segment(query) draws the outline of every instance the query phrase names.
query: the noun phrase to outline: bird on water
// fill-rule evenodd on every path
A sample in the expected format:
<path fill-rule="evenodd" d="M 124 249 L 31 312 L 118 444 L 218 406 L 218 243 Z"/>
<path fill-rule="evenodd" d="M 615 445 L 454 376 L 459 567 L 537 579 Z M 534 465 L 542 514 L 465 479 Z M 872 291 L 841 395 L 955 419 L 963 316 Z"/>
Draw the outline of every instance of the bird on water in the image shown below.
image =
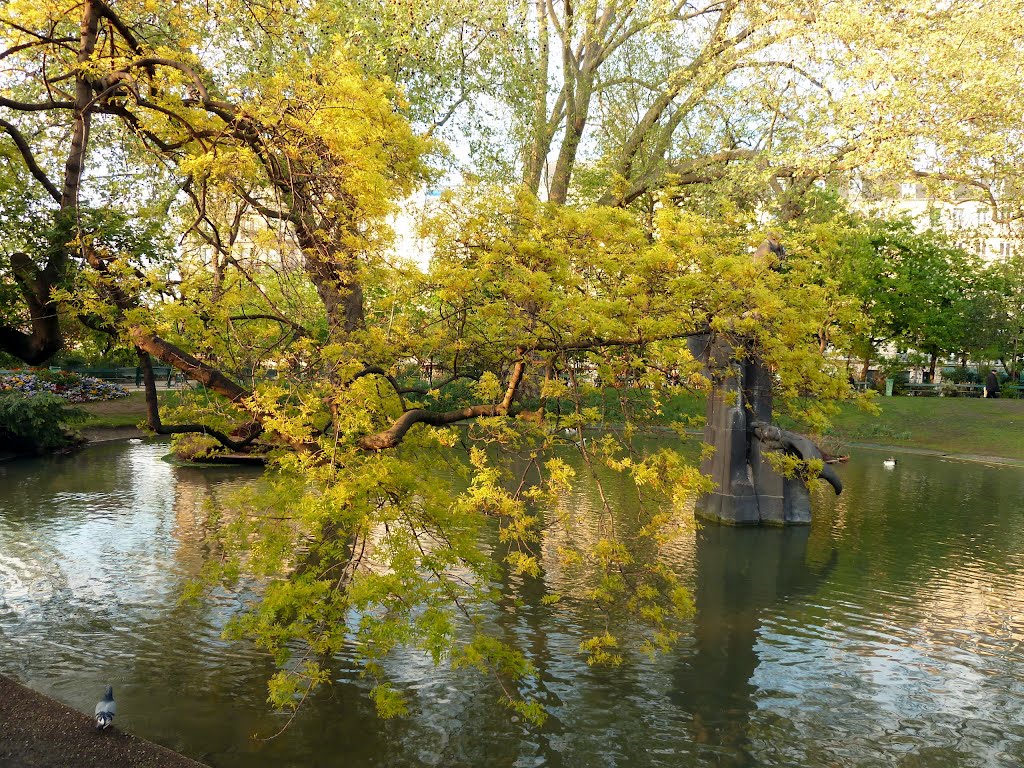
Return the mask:
<path fill-rule="evenodd" d="M 897 463 L 895 457 L 889 457 L 883 460 L 883 465 L 887 468 L 894 468 Z"/>
<path fill-rule="evenodd" d="M 111 726 L 116 712 L 116 704 L 114 700 L 112 686 L 107 686 L 104 697 L 96 705 L 95 712 L 96 730 L 105 730 Z"/>

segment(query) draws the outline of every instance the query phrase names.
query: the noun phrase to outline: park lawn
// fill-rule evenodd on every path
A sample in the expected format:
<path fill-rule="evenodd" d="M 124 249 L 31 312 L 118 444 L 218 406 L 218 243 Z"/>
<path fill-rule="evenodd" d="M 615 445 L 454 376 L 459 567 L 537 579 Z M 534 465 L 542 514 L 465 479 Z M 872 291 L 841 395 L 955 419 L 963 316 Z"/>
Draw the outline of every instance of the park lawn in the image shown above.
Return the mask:
<path fill-rule="evenodd" d="M 839 443 L 865 443 L 982 456 L 993 456 L 1024 461 L 1024 399 L 945 398 L 896 396 L 888 398 L 880 396 L 874 400 L 881 412 L 876 415 L 849 403 L 842 404 L 830 430 L 826 434 L 838 439 Z M 680 395 L 666 402 L 664 423 L 704 414 L 704 398 L 691 395 Z M 700 428 L 703 420 L 698 418 L 690 422 L 693 427 Z"/>
<path fill-rule="evenodd" d="M 881 412 L 878 416 L 850 403 L 842 404 L 831 429 L 825 433 L 836 438 L 841 443 L 866 443 L 983 456 L 995 456 L 1024 461 L 1024 399 L 945 398 L 896 396 L 874 398 Z M 681 395 L 666 403 L 665 413 L 681 417 L 704 413 L 704 399 L 690 395 Z"/>
<path fill-rule="evenodd" d="M 999 399 L 910 397 L 879 397 L 874 400 L 882 412 L 877 416 L 849 404 L 843 404 L 828 434 L 845 443 L 869 443 L 889 446 L 936 450 L 949 453 L 996 456 L 1024 461 L 1024 400 Z M 135 426 L 145 421 L 145 398 L 143 392 L 133 392 L 127 398 L 82 404 L 82 408 L 90 414 L 88 420 L 79 426 L 85 428 L 114 428 Z M 670 398 L 660 414 L 646 421 L 650 426 L 668 426 L 677 421 L 687 421 L 691 428 L 701 428 L 704 409 L 704 397 L 685 394 Z M 596 393 L 587 404 L 600 409 L 609 425 L 622 420 L 617 396 Z M 177 397 L 177 392 L 159 392 L 165 406 Z"/>
<path fill-rule="evenodd" d="M 1003 399 L 913 397 L 880 397 L 875 400 L 882 412 L 877 417 L 849 404 L 844 404 L 839 415 L 835 417 L 830 432 L 842 441 L 880 444 L 898 447 L 922 448 L 952 453 L 993 456 L 1024 460 L 1024 400 Z"/>
<path fill-rule="evenodd" d="M 128 397 L 124 398 L 83 403 L 77 406 L 84 410 L 89 414 L 85 421 L 76 424 L 76 428 L 84 428 L 93 429 L 130 427 L 135 426 L 146 420 L 146 406 L 145 395 L 142 391 L 130 393 Z"/>

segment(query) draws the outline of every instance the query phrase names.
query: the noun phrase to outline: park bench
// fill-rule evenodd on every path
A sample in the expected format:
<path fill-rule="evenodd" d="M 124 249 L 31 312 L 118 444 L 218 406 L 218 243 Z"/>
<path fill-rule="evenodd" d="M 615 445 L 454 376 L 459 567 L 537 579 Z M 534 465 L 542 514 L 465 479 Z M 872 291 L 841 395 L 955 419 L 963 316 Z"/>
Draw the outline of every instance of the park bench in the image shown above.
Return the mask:
<path fill-rule="evenodd" d="M 966 383 L 954 384 L 957 391 L 961 396 L 968 397 L 982 397 L 984 394 L 984 384 Z"/>
<path fill-rule="evenodd" d="M 70 368 L 69 370 L 80 375 L 113 382 L 124 383 L 133 383 L 137 386 L 143 386 L 143 376 L 141 367 L 134 367 L 84 368 Z M 153 367 L 154 377 L 157 383 L 164 382 L 167 387 L 171 387 L 174 382 L 181 379 L 173 367 Z"/>
<path fill-rule="evenodd" d="M 158 384 L 163 382 L 168 389 L 175 383 L 184 383 L 184 376 L 171 366 L 153 366 L 154 381 Z M 141 387 L 143 384 L 143 375 L 141 367 L 135 367 L 135 385 Z"/>
<path fill-rule="evenodd" d="M 909 396 L 934 396 L 938 395 L 940 385 L 932 383 L 908 383 L 903 386 L 904 392 Z"/>
<path fill-rule="evenodd" d="M 66 370 L 80 375 L 102 380 L 123 383 L 134 381 L 135 377 L 135 367 L 84 368 L 73 367 Z"/>
<path fill-rule="evenodd" d="M 951 389 L 955 392 L 955 396 L 966 397 L 982 397 L 985 385 L 973 383 L 942 384 L 928 383 L 914 383 L 912 384 L 905 384 L 903 388 L 905 393 L 910 396 L 940 396 Z"/>

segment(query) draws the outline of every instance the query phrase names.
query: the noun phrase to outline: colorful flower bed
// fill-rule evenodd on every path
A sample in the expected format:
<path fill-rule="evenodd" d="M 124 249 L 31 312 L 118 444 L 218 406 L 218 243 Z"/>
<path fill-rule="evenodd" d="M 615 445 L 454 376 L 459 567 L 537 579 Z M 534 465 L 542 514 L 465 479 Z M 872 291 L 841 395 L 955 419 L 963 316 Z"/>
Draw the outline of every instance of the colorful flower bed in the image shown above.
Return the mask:
<path fill-rule="evenodd" d="M 119 385 L 71 372 L 61 371 L 55 372 L 45 371 L 0 373 L 0 391 L 14 391 L 29 395 L 41 393 L 52 393 L 72 403 L 81 403 L 102 400 L 108 400 L 126 397 L 130 394 L 127 389 Z"/>

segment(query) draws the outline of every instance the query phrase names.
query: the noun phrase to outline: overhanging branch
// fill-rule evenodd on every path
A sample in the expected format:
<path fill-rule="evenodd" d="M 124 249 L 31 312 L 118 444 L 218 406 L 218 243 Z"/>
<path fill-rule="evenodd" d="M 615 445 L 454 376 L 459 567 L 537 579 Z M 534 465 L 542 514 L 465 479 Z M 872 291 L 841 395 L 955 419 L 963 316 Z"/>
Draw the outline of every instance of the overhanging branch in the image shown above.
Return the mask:
<path fill-rule="evenodd" d="M 358 439 L 357 445 L 363 450 L 375 452 L 398 446 L 411 428 L 417 424 L 427 424 L 433 426 L 445 426 L 476 418 L 505 415 L 509 413 L 516 394 L 525 372 L 524 349 L 520 348 L 516 351 L 519 358 L 514 365 L 504 397 L 500 403 L 476 405 L 444 412 L 437 412 L 424 409 L 416 409 L 405 411 L 387 430 Z"/>

